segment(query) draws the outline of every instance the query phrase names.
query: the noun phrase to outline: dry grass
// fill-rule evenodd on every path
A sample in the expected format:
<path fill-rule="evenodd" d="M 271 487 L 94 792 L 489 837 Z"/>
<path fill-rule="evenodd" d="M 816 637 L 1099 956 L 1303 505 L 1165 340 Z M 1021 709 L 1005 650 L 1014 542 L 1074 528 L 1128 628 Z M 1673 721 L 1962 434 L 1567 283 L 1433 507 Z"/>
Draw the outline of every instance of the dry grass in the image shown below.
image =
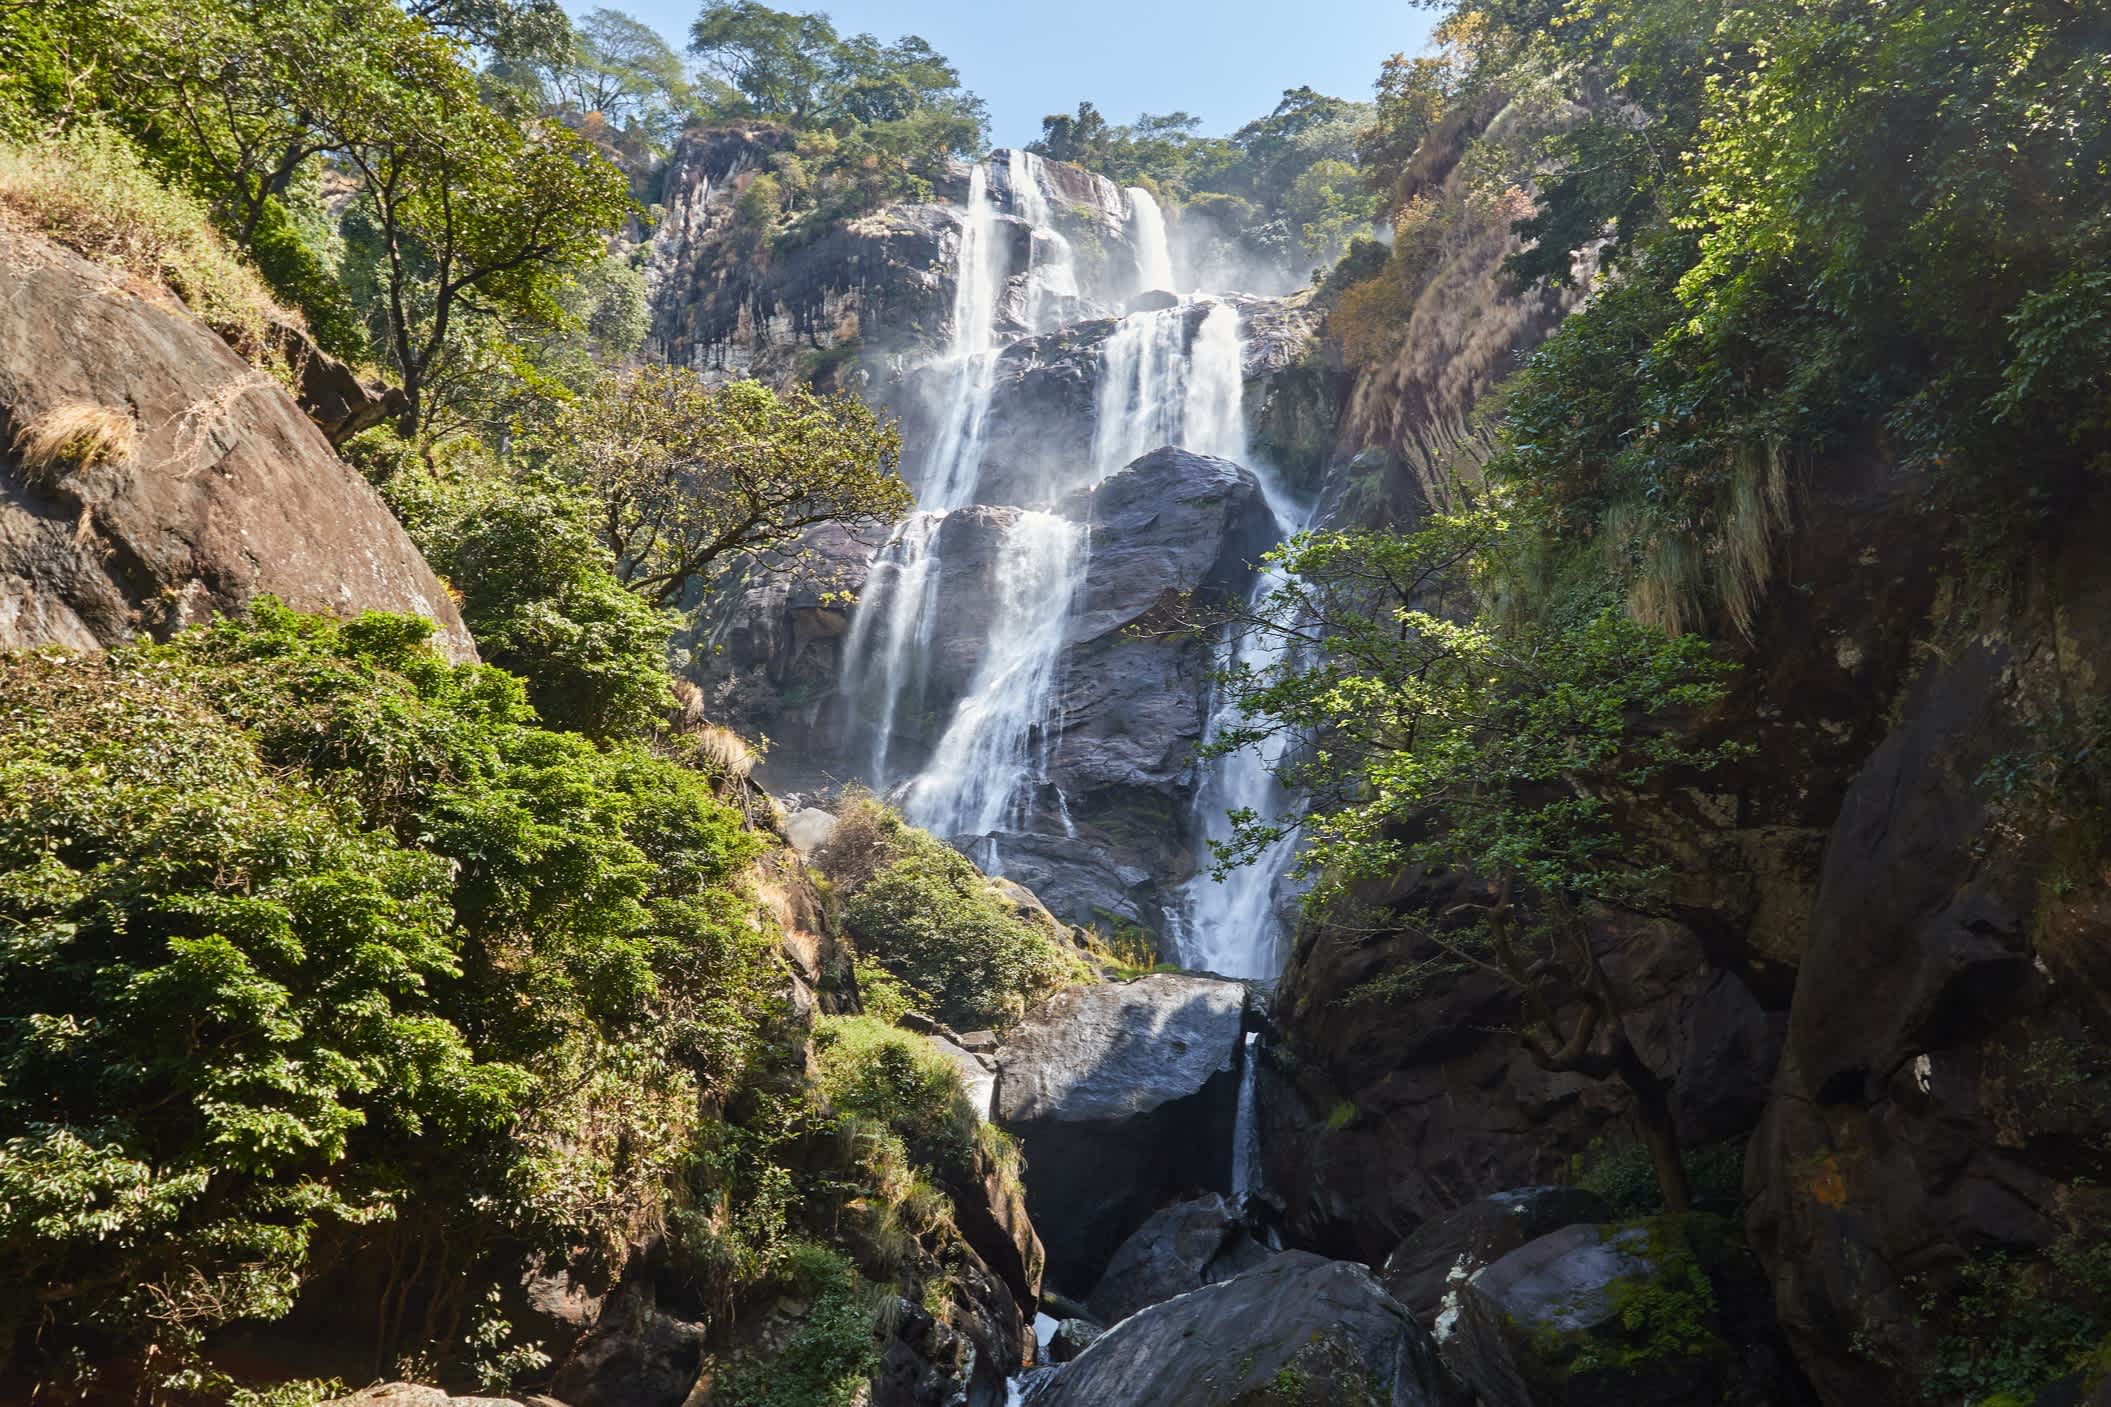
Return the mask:
<path fill-rule="evenodd" d="M 49 481 L 64 473 L 105 465 L 121 468 L 131 462 L 137 450 L 137 430 L 130 414 L 92 402 L 68 401 L 30 419 L 17 432 L 10 444 L 25 477 L 32 482 Z"/>
<path fill-rule="evenodd" d="M 1652 523 L 1650 515 L 1636 504 L 1613 504 L 1605 514 L 1601 538 L 1616 570 L 1628 566 L 1635 572 L 1629 595 L 1629 612 L 1636 620 L 1674 635 L 1700 628 L 1717 608 L 1723 621 L 1748 641 L 1773 572 L 1774 544 L 1787 525 L 1789 512 L 1789 471 L 1779 444 L 1740 448 L 1729 463 L 1711 529 L 1705 536 Z"/>
<path fill-rule="evenodd" d="M 204 203 L 164 185 L 143 166 L 135 150 L 119 135 L 93 127 L 23 145 L 0 145 L 0 221 L 38 235 L 172 293 L 247 358 L 269 369 L 275 355 L 270 330 L 274 322 L 298 324 L 298 319 L 278 305 L 261 278 L 213 229 Z"/>

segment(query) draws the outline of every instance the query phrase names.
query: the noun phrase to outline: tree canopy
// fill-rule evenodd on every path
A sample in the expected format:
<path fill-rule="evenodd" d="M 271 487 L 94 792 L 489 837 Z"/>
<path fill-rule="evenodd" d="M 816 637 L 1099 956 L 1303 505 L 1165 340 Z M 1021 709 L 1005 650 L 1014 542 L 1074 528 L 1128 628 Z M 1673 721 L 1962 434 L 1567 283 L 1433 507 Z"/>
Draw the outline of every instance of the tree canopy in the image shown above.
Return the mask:
<path fill-rule="evenodd" d="M 914 499 L 895 471 L 900 452 L 899 429 L 854 395 L 821 395 L 799 385 L 778 393 L 752 380 L 714 387 L 686 368 L 654 366 L 608 377 L 561 415 L 544 442 L 553 471 L 588 491 L 602 507 L 601 534 L 614 554 L 617 575 L 632 591 L 661 606 L 678 605 L 736 557 L 755 558 L 791 547 L 811 527 L 833 522 L 854 529 L 888 525 L 908 510 Z"/>

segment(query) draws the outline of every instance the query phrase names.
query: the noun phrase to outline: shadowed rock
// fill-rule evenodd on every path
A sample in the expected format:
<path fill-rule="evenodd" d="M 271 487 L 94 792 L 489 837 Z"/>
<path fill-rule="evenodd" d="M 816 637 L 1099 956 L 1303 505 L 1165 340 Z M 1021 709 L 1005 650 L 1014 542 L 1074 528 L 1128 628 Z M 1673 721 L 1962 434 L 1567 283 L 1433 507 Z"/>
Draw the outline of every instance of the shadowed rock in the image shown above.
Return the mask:
<path fill-rule="evenodd" d="M 1365 1267 L 1301 1252 L 1286 1252 L 1228 1282 L 1211 1285 L 1133 1315 L 1027 1391 L 1030 1407 L 1276 1407 L 1322 1403 L 1335 1407 L 1438 1407 L 1444 1379 L 1429 1337 L 1384 1290 Z"/>
<path fill-rule="evenodd" d="M 1028 1208 L 1046 1246 L 1048 1277 L 1057 1287 L 1074 1294 L 1093 1284 L 1118 1245 L 1158 1207 L 1198 1188 L 1227 1189 L 1245 988 L 1239 983 L 1179 975 L 1156 975 L 1128 983 L 1099 983 L 1070 988 L 1028 1014 L 999 1053 L 995 1121 L 1019 1138 L 1029 1170 Z"/>

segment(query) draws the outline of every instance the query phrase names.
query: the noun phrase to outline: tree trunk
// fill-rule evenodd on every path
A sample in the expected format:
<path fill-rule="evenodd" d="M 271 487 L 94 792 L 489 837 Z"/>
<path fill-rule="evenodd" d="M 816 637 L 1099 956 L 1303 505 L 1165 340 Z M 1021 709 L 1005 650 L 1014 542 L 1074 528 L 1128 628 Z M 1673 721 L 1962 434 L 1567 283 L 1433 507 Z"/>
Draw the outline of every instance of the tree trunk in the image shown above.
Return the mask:
<path fill-rule="evenodd" d="M 1632 1095 L 1637 1118 L 1667 1212 L 1677 1214 L 1692 1210 L 1692 1195 L 1669 1102 L 1670 1083 L 1649 1070 L 1623 1038 L 1619 1060 L 1619 1076 Z"/>

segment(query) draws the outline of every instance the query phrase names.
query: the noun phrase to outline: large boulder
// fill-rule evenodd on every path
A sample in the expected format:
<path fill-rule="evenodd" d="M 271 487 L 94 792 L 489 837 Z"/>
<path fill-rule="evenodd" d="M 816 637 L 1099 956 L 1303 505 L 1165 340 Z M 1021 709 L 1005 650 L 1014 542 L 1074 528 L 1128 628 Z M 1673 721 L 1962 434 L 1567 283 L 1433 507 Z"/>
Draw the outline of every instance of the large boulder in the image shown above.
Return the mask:
<path fill-rule="evenodd" d="M 122 643 L 144 631 L 164 635 L 271 593 L 299 611 L 345 615 L 377 609 L 433 619 L 439 648 L 454 660 L 474 659 L 474 645 L 447 591 L 373 489 L 347 466 L 284 390 L 171 299 L 154 298 L 125 277 L 33 236 L 0 229 L 0 414 L 0 650 L 54 644 L 89 651 Z M 39 453 L 38 440 L 70 439 L 71 450 Z"/>
<path fill-rule="evenodd" d="M 1679 1407 L 1702 1401 L 1728 1407 L 1792 1407 L 1810 1397 L 1772 1326 L 1766 1286 L 1756 1264 L 1721 1218 L 1688 1214 L 1619 1226 L 1573 1225 L 1528 1243 L 1474 1274 L 1465 1284 L 1457 1319 L 1439 1330 L 1443 1358 L 1489 1407 Z"/>
<path fill-rule="evenodd" d="M 1137 1313 L 1093 1342 L 1082 1354 L 1035 1383 L 1025 1395 L 1031 1407 L 1300 1407 L 1321 1402 L 1333 1407 L 1436 1407 L 1445 1400 L 1445 1380 L 1429 1337 L 1362 1266 L 1289 1251 L 1228 1282 L 1211 1285 Z"/>
<path fill-rule="evenodd" d="M 1228 1190 L 1246 988 L 1240 983 L 1165 973 L 1127 982 L 1073 986 L 1029 1013 L 999 1052 L 995 1121 L 1019 1138 L 1028 1168 L 1028 1208 L 1047 1248 L 1047 1275 L 1056 1287 L 1074 1295 L 1091 1287 L 1115 1250 L 1157 1207 L 1203 1189 Z"/>
<path fill-rule="evenodd" d="M 1270 1253 L 1251 1235 L 1242 1216 L 1225 1197 L 1214 1194 L 1158 1210 L 1118 1248 L 1088 1300 L 1088 1307 L 1099 1324 L 1115 1324 L 1141 1309 L 1213 1283 L 1231 1279 L 1267 1259 Z"/>
<path fill-rule="evenodd" d="M 1569 1225 L 1607 1221 L 1613 1215 L 1601 1197 L 1581 1188 L 1544 1186 L 1511 1190 L 1481 1198 L 1445 1216 L 1425 1223 L 1397 1246 L 1384 1263 L 1382 1277 L 1387 1290 L 1427 1326 L 1434 1326 L 1443 1310 L 1456 1308 L 1458 1291 L 1474 1273 L 1524 1245 Z"/>

